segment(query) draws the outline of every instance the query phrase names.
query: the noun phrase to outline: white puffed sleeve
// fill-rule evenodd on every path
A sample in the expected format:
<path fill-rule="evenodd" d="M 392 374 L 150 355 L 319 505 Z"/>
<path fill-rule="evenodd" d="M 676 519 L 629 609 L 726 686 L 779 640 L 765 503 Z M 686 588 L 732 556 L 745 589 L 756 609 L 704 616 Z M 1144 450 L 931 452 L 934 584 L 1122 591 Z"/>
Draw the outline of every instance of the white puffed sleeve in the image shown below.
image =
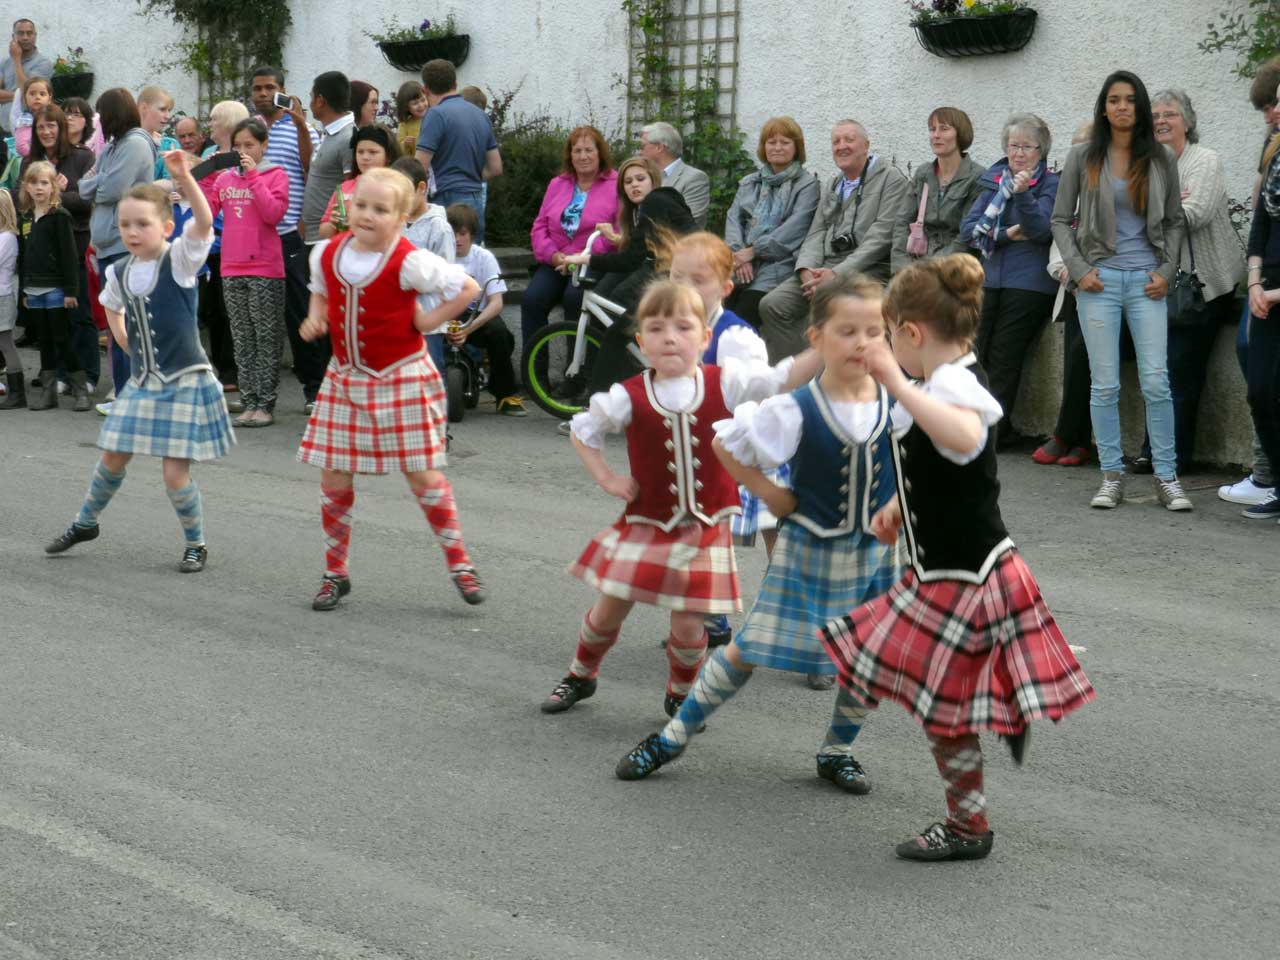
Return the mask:
<path fill-rule="evenodd" d="M 766 360 L 756 359 L 742 359 L 731 356 L 721 359 L 721 390 L 726 406 L 732 410 L 745 401 L 760 401 L 779 393 L 786 381 L 795 360 L 789 356 L 771 368 Z"/>
<path fill-rule="evenodd" d="M 595 393 L 591 396 L 587 409 L 575 415 L 571 421 L 571 432 L 583 445 L 597 449 L 603 448 L 605 434 L 622 432 L 630 424 L 632 413 L 630 396 L 621 384 L 615 384 L 606 392 Z"/>
<path fill-rule="evenodd" d="M 460 294 L 468 276 L 463 266 L 449 263 L 429 250 L 419 249 L 405 256 L 400 273 L 400 285 L 403 290 L 414 290 L 421 294 L 437 294 L 442 302 L 452 300 Z"/>
<path fill-rule="evenodd" d="M 751 328 L 736 324 L 722 333 L 717 346 L 717 364 L 723 367 L 725 359 L 732 358 L 741 361 L 762 361 L 766 363 L 768 358 L 767 348 L 762 338 Z"/>
<path fill-rule="evenodd" d="M 102 281 L 99 302 L 105 310 L 115 313 L 123 313 L 126 307 L 117 273 L 117 264 L 113 263 L 106 268 Z"/>
<path fill-rule="evenodd" d="M 324 251 L 331 240 L 326 239 L 315 244 L 312 248 L 308 258 L 310 277 L 308 288 L 309 292 L 317 295 L 327 297 L 328 293 L 321 259 Z"/>
<path fill-rule="evenodd" d="M 922 390 L 938 400 L 960 407 L 973 410 L 979 415 L 983 429 L 979 441 L 972 450 L 961 453 L 934 444 L 935 448 L 945 459 L 962 466 L 975 460 L 985 447 L 990 429 L 1002 419 L 1004 412 L 998 401 L 981 384 L 969 368 L 955 363 L 941 365 L 921 386 Z M 912 415 L 900 404 L 895 404 L 891 416 L 894 435 L 900 436 L 909 430 L 913 423 Z"/>
<path fill-rule="evenodd" d="M 732 457 L 745 466 L 770 470 L 790 461 L 797 451 L 803 430 L 803 414 L 790 393 L 765 399 L 761 404 L 750 400 L 735 408 L 732 419 L 717 421 L 714 425 L 717 439 Z"/>

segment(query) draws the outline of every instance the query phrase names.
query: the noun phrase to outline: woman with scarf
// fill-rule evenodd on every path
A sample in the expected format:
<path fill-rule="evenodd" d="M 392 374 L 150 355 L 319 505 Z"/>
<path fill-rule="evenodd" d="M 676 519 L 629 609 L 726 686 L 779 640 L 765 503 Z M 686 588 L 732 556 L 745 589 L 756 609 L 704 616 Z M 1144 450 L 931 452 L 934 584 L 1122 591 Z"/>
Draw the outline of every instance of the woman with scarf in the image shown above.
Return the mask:
<path fill-rule="evenodd" d="M 735 288 L 724 306 L 759 327 L 759 300 L 794 273 L 797 255 L 814 217 L 820 193 L 817 176 L 804 168 L 805 156 L 804 137 L 800 126 L 789 115 L 768 119 L 761 130 L 756 154 L 764 166 L 743 178 L 726 218 L 725 239 L 733 252 Z"/>
<path fill-rule="evenodd" d="M 985 272 L 983 304 L 975 351 L 989 379 L 989 388 L 1005 411 L 1002 434 L 1006 440 L 1013 433 L 1010 424 L 1026 357 L 1052 314 L 1057 285 L 1046 270 L 1052 241 L 1051 217 L 1058 189 L 1058 176 L 1046 167 L 1052 138 L 1047 124 L 1035 114 L 1021 113 L 1011 115 L 1002 132 L 1003 157 L 980 176 L 981 193 L 960 225 L 960 239 L 981 253 Z"/>

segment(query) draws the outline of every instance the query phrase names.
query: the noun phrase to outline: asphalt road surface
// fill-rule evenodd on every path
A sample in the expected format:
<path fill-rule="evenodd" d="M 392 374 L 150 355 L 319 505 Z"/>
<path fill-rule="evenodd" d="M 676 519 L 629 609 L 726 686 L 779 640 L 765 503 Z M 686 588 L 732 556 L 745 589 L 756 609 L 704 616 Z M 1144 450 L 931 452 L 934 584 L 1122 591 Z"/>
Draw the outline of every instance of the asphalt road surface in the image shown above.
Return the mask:
<path fill-rule="evenodd" d="M 451 472 L 466 540 L 491 590 L 488 604 L 470 609 L 455 594 L 421 515 L 398 477 L 359 480 L 352 547 L 353 594 L 331 615 L 308 609 L 322 569 L 317 472 L 292 457 L 305 420 L 290 384 L 275 428 L 245 431 L 228 459 L 195 470 L 205 496 L 209 567 L 196 577 L 176 573 L 182 542 L 154 460 L 136 460 L 95 541 L 51 559 L 40 548 L 73 518 L 93 466 L 98 417 L 64 411 L 0 416 L 0 960 L 245 960 L 435 958 L 1029 958 L 1275 958 L 1280 922 L 1278 627 L 1280 530 L 1215 499 L 1212 478 L 1193 478 L 1195 513 L 1169 515 L 1148 494 L 1110 514 L 1087 509 L 1097 472 L 1032 466 L 1025 454 L 1002 456 L 1005 518 L 1098 691 L 1098 700 L 1061 725 L 1038 725 L 1028 766 L 1017 770 L 994 738 L 988 741 L 987 789 L 996 848 L 985 862 L 926 866 L 895 861 L 891 846 L 943 814 L 943 792 L 921 732 L 892 704 L 873 715 L 858 744 L 875 789 L 868 797 L 848 797 L 815 778 L 813 760 L 832 702 L 791 675 L 762 671 L 677 762 L 641 784 L 615 780 L 614 762 L 662 721 L 664 617 L 639 607 L 606 662 L 596 697 L 562 716 L 542 716 L 537 705 L 566 669 L 589 591 L 564 568 L 618 507 L 591 484 L 550 418 L 500 419 L 486 402 L 457 428 Z M 752 596 L 765 564 L 762 550 L 739 551 L 744 596 Z"/>

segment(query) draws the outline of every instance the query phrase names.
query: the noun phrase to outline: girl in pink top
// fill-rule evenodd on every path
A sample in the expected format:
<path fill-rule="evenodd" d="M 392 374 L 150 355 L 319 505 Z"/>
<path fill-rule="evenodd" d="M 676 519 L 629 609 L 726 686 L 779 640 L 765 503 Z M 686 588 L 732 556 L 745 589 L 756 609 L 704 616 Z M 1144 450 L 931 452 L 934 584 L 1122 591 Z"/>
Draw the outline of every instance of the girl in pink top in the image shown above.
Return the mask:
<path fill-rule="evenodd" d="M 279 382 L 279 368 L 285 336 L 285 287 L 283 255 L 276 226 L 288 209 L 289 179 L 285 169 L 263 160 L 269 132 L 260 119 L 248 118 L 234 128 L 231 144 L 241 157 L 241 168 L 226 171 L 215 180 L 209 199 L 214 217 L 222 211 L 221 274 L 223 278 L 223 296 L 230 325 L 244 411 L 233 423 L 239 427 L 260 427 L 272 424 Z"/>

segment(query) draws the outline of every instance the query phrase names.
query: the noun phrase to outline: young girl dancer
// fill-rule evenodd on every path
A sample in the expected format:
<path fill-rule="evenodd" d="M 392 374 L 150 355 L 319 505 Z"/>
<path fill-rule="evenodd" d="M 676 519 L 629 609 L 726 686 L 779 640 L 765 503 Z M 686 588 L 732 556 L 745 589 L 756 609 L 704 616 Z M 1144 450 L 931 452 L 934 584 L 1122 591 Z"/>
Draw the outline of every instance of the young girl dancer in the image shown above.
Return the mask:
<path fill-rule="evenodd" d="M 354 497 L 353 474 L 387 474 L 393 469 L 401 471 L 443 549 L 453 583 L 468 604 L 482 603 L 485 591 L 462 542 L 451 485 L 440 471 L 445 465 L 445 393 L 439 375 L 426 358 L 423 333 L 461 313 L 480 290 L 460 266 L 450 265 L 428 251 L 418 250 L 401 233 L 414 196 L 410 181 L 396 170 L 374 169 L 363 174 L 350 208 L 351 232 L 317 244 L 310 257 L 311 309 L 299 332 L 306 341 L 329 335 L 334 354 L 298 452 L 298 460 L 321 468 L 321 513 L 326 547 L 324 580 L 313 602 L 313 610 L 331 611 L 351 589 L 347 561 Z M 419 293 L 437 293 L 443 303 L 427 314 L 416 307 Z"/>
<path fill-rule="evenodd" d="M 984 273 L 980 262 L 964 253 L 910 264 L 894 278 L 883 305 L 893 343 L 867 342 L 861 360 L 897 401 L 893 411 L 898 495 L 872 518 L 871 532 L 884 543 L 895 543 L 900 529 L 905 535 L 911 566 L 891 591 L 825 626 L 822 640 L 838 669 L 838 682 L 869 709 L 885 698 L 901 702 L 924 728 L 946 787 L 948 818 L 895 848 L 900 858 L 929 861 L 982 858 L 990 852 L 993 836 L 987 822 L 978 731 L 987 729 L 1007 739 L 1015 762 L 1023 762 L 1031 719 L 1046 717 L 1057 721 L 1093 698 L 1094 692 L 1043 601 L 1039 588 L 1006 532 L 998 505 L 997 462 L 991 433 L 1002 414 L 970 349 L 980 315 Z"/>
<path fill-rule="evenodd" d="M 279 381 L 279 368 L 285 337 L 285 287 L 283 254 L 276 227 L 289 207 L 289 178 L 284 168 L 264 160 L 269 131 L 260 119 L 250 118 L 240 122 L 232 133 L 232 145 L 240 157 L 240 168 L 226 171 L 215 180 L 209 201 L 214 214 L 224 213 L 220 263 L 223 296 L 232 336 L 239 389 L 244 410 L 234 423 L 238 427 L 258 428 L 272 425 Z"/>
<path fill-rule="evenodd" d="M 119 230 L 129 256 L 107 267 L 101 298 L 114 338 L 130 355 L 132 376 L 111 407 L 98 439 L 103 453 L 91 479 L 88 494 L 74 523 L 45 549 L 48 554 L 60 553 L 78 543 L 99 537 L 98 517 L 124 481 L 126 466 L 135 453 L 162 457 L 165 488 L 183 529 L 185 546 L 178 569 L 188 574 L 202 570 L 207 560 L 201 494 L 189 473 L 190 461 L 214 459 L 226 454 L 234 440 L 221 388 L 201 347 L 197 329 L 196 302 L 197 275 L 212 242 L 212 217 L 207 203 L 191 175 L 189 155 L 177 149 L 164 156 L 165 166 L 190 203 L 195 217 L 184 235 L 171 243 L 165 242 L 174 224 L 169 193 L 152 183 L 131 187 L 118 204 Z"/>
<path fill-rule="evenodd" d="M 58 408 L 57 370 L 64 370 L 74 398 L 73 410 L 86 413 L 91 407 L 86 376 L 72 343 L 71 311 L 77 307 L 79 288 L 79 257 L 74 234 L 73 216 L 61 206 L 57 171 L 47 160 L 29 164 L 22 178 L 19 201 L 22 217 L 20 226 L 22 287 L 25 303 L 34 326 L 39 332 L 41 371 L 41 390 L 30 395 L 29 407 L 32 411 Z"/>
<path fill-rule="evenodd" d="M 715 452 L 738 483 L 756 493 L 782 522 L 760 592 L 737 638 L 711 655 L 677 714 L 661 733 L 650 735 L 618 763 L 616 774 L 623 780 L 641 779 L 680 754 L 713 712 L 746 684 L 757 666 L 830 676 L 836 669 L 820 643 L 818 632 L 831 618 L 889 589 L 899 574 L 895 549 L 877 543 L 867 532 L 872 515 L 890 500 L 894 490 L 888 396 L 869 375 L 860 355 L 865 344 L 885 339 L 879 283 L 851 275 L 822 286 L 814 296 L 809 337 L 825 365 L 821 376 L 789 394 L 737 407 L 732 418 L 715 424 Z M 865 773 L 851 751 L 867 710 L 845 690 L 839 689 L 829 728 L 817 754 L 817 775 L 849 793 L 865 794 L 871 789 Z M 760 471 L 790 464 L 792 489 L 779 486 Z"/>
<path fill-rule="evenodd" d="M 726 361 L 724 368 L 699 364 L 712 336 L 697 290 L 667 280 L 652 284 L 636 309 L 637 342 L 653 368 L 592 396 L 589 408 L 572 419 L 573 444 L 589 473 L 604 491 L 628 503 L 620 520 L 594 537 L 570 571 L 601 593 L 584 618 L 571 668 L 540 707 L 545 713 L 559 713 L 594 694 L 601 660 L 617 640 L 621 625 L 636 601 L 671 609 L 667 654 L 669 675 L 663 709 L 673 716 L 696 676 L 706 648 L 703 615 L 740 610 L 739 591 L 728 520 L 739 509 L 736 485 L 711 452 L 713 422 L 728 417 L 734 405 L 749 399 L 761 399 L 810 377 L 818 361 L 789 358 L 773 369 L 764 361 Z M 604 434 L 625 432 L 632 475 L 615 474 L 602 457 Z"/>

